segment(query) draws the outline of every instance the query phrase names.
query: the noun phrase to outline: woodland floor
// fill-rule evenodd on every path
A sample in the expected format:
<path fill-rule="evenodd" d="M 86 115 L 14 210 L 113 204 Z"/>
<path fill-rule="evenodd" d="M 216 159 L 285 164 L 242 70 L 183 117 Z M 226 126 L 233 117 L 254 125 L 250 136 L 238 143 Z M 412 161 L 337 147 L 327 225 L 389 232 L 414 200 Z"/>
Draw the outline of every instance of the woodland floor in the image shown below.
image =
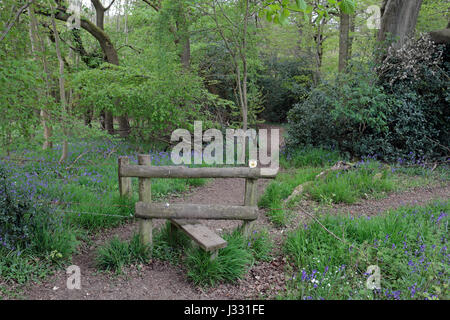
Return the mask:
<path fill-rule="evenodd" d="M 105 231 L 93 237 L 90 245 L 85 244 L 77 255 L 73 256 L 73 263 L 81 268 L 82 279 L 82 290 L 67 290 L 66 285 L 67 276 L 64 270 L 60 270 L 39 284 L 30 284 L 20 289 L 19 298 L 28 299 L 135 299 L 141 300 L 150 299 L 177 300 L 194 299 L 198 300 L 207 299 L 268 299 L 273 298 L 285 289 L 285 272 L 286 262 L 281 254 L 275 254 L 274 260 L 270 262 L 261 262 L 253 266 L 246 275 L 244 279 L 239 280 L 236 284 L 222 284 L 214 288 L 206 289 L 197 288 L 188 281 L 183 266 L 176 266 L 162 261 L 152 261 L 145 265 L 128 267 L 118 276 L 108 273 L 101 273 L 95 268 L 94 261 L 95 249 L 101 244 L 116 235 L 124 239 L 128 239 L 137 227 L 137 223 L 131 223 L 115 229 Z M 369 215 L 378 214 L 386 210 L 408 205 L 422 205 L 435 199 L 444 199 L 450 196 L 450 185 L 434 187 L 421 187 L 399 193 L 393 193 L 380 200 L 364 200 L 352 205 L 342 205 L 321 209 L 333 214 L 340 214 L 345 213 Z M 244 179 L 215 179 L 206 185 L 198 188 L 182 197 L 169 199 L 173 202 L 200 203 L 243 204 Z M 279 251 L 279 244 L 286 229 L 273 227 L 265 215 L 264 210 L 260 210 L 256 228 L 266 227 L 277 244 L 275 251 Z M 228 221 L 204 221 L 208 225 L 219 233 L 236 228 L 240 222 Z M 261 195 L 268 181 L 259 181 L 259 193 Z M 297 222 L 306 217 L 298 216 Z M 162 225 L 162 220 L 155 225 Z"/>
<path fill-rule="evenodd" d="M 266 228 L 275 244 L 272 262 L 259 262 L 251 267 L 245 277 L 234 284 L 221 284 L 213 288 L 203 289 L 195 286 L 188 281 L 183 265 L 173 265 L 168 262 L 154 260 L 144 265 L 125 267 L 120 275 L 104 272 L 99 272 L 95 266 L 95 252 L 98 247 L 116 235 L 122 239 L 129 239 L 138 226 L 136 222 L 126 224 L 113 229 L 108 229 L 94 235 L 87 241 L 83 242 L 77 254 L 73 256 L 72 264 L 79 266 L 81 270 L 81 290 L 70 290 L 66 288 L 67 275 L 64 270 L 59 270 L 39 283 L 30 283 L 10 290 L 17 293 L 11 298 L 37 300 L 61 300 L 68 299 L 83 300 L 122 299 L 143 300 L 160 300 L 245 299 L 273 299 L 285 289 L 287 263 L 280 249 L 284 233 L 309 219 L 299 212 L 287 228 L 276 228 L 265 215 L 265 210 L 260 209 L 258 219 L 255 224 L 255 229 Z M 450 195 L 450 185 L 419 187 L 407 191 L 388 194 L 385 198 L 376 200 L 362 200 L 355 204 L 349 205 L 319 206 L 319 212 L 333 214 L 373 215 L 405 205 L 423 205 L 435 199 L 448 199 Z M 174 197 L 166 200 L 175 203 L 222 204 L 242 205 L 244 200 L 244 179 L 213 179 L 205 185 L 194 189 L 182 196 Z M 241 222 L 235 221 L 204 221 L 204 223 L 219 234 L 237 228 Z M 300 204 L 302 209 L 311 212 L 313 207 L 317 207 L 317 203 L 303 200 Z M 258 194 L 261 196 L 269 182 L 268 180 L 258 180 Z M 154 226 L 159 228 L 165 220 L 156 220 Z"/>

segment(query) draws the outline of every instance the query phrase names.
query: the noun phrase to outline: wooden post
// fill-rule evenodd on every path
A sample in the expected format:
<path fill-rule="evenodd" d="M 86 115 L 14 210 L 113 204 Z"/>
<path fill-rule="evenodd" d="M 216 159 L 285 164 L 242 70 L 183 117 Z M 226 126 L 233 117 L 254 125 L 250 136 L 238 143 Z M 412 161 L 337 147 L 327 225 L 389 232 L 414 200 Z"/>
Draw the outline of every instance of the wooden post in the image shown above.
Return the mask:
<path fill-rule="evenodd" d="M 247 206 L 257 206 L 257 179 L 256 179 L 249 178 L 245 180 L 245 192 L 244 205 Z M 243 232 L 245 236 L 249 236 L 251 234 L 254 223 L 254 221 L 244 221 L 243 228 Z"/>
<path fill-rule="evenodd" d="M 152 219 L 139 219 L 139 231 L 140 239 L 143 244 L 152 246 Z M 151 179 L 147 178 L 139 178 L 139 201 L 151 203 L 152 202 L 151 193 Z M 151 166 L 151 159 L 150 155 L 138 155 L 138 165 Z"/>
<path fill-rule="evenodd" d="M 218 250 L 216 250 L 212 252 L 210 258 L 211 261 L 215 260 L 218 256 Z"/>
<path fill-rule="evenodd" d="M 177 228 L 170 220 L 169 222 L 169 239 L 171 244 L 174 245 L 175 245 L 176 236 Z"/>
<path fill-rule="evenodd" d="M 126 157 L 119 157 L 118 160 L 118 168 L 119 184 L 119 188 L 120 196 L 125 197 L 132 198 L 132 184 L 131 177 L 122 177 L 121 174 L 121 170 L 122 166 L 127 165 L 129 165 L 129 158 L 125 156 Z"/>

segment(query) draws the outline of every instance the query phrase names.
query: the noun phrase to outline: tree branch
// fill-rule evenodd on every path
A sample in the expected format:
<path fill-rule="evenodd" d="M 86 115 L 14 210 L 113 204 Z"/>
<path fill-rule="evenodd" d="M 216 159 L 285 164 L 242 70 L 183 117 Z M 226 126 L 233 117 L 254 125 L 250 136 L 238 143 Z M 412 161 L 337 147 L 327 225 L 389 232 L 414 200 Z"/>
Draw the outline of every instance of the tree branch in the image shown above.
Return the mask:
<path fill-rule="evenodd" d="M 161 4 L 159 0 L 158 3 L 158 4 L 153 3 L 153 1 L 151 0 L 143 0 L 145 3 L 152 7 L 155 11 L 159 11 L 161 7 Z"/>
<path fill-rule="evenodd" d="M 16 13 L 16 14 L 13 20 L 8 23 L 5 30 L 3 31 L 1 36 L 0 37 L 0 42 L 3 41 L 6 36 L 17 21 L 18 20 L 20 15 L 32 4 L 34 0 L 28 0 L 27 3 L 20 8 L 19 9 Z"/>

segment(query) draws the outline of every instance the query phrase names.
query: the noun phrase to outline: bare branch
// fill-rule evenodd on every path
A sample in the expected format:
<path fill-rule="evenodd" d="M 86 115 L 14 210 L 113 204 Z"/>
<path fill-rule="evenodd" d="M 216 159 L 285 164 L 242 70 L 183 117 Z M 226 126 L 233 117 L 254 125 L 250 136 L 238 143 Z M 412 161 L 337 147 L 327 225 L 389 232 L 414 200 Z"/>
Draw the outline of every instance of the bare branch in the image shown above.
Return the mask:
<path fill-rule="evenodd" d="M 104 11 L 108 11 L 110 8 L 115 2 L 115 0 L 112 0 L 110 4 L 108 4 L 110 5 L 105 8 L 104 7 Z"/>
<path fill-rule="evenodd" d="M 159 11 L 161 6 L 160 0 L 159 2 L 158 0 L 158 4 L 156 4 L 151 0 L 142 0 L 150 6 L 156 11 Z"/>
<path fill-rule="evenodd" d="M 27 3 L 20 8 L 19 9 L 16 13 L 16 14 L 13 20 L 8 23 L 5 30 L 3 31 L 1 36 L 0 38 L 0 42 L 3 41 L 6 36 L 17 21 L 18 20 L 20 15 L 31 5 L 34 0 L 28 0 Z"/>

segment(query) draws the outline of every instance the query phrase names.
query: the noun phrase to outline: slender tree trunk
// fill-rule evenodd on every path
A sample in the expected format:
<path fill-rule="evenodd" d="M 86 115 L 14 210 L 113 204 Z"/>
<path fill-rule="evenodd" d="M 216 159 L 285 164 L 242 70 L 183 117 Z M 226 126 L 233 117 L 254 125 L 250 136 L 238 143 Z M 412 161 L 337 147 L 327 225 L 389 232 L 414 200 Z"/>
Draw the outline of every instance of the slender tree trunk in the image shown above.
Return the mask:
<path fill-rule="evenodd" d="M 175 43 L 179 46 L 180 50 L 180 60 L 184 69 L 189 70 L 190 66 L 190 58 L 191 54 L 190 45 L 190 39 L 188 22 L 186 10 L 185 5 L 180 0 L 178 7 L 176 15 L 177 15 L 176 28 L 176 38 Z"/>
<path fill-rule="evenodd" d="M 129 34 L 128 27 L 128 10 L 129 0 L 125 0 L 124 15 L 124 26 L 125 40 L 125 44 L 128 45 L 128 32 Z"/>
<path fill-rule="evenodd" d="M 117 6 L 116 24 L 116 32 L 119 32 L 120 30 L 120 10 L 121 8 L 120 1 Z"/>
<path fill-rule="evenodd" d="M 350 16 L 350 28 L 349 43 L 348 58 L 350 59 L 352 58 L 353 50 L 353 45 L 354 35 L 356 27 L 356 13 Z"/>
<path fill-rule="evenodd" d="M 29 28 L 30 36 L 31 41 L 32 53 L 36 60 L 38 55 L 37 53 L 39 50 L 42 54 L 42 62 L 45 74 L 44 79 L 46 85 L 45 96 L 49 98 L 50 82 L 50 75 L 47 60 L 44 53 L 45 49 L 45 45 L 39 35 L 37 27 L 37 22 L 32 8 L 28 6 L 28 12 L 30 19 L 30 24 Z M 49 115 L 47 111 L 43 107 L 40 112 L 41 123 L 43 127 L 44 142 L 42 146 L 42 150 L 52 149 L 53 145 L 51 140 L 52 134 L 52 128 L 49 122 Z"/>
<path fill-rule="evenodd" d="M 56 50 L 57 58 L 59 62 L 59 75 L 58 79 L 59 81 L 59 85 L 60 101 L 62 110 L 62 114 L 67 116 L 67 109 L 65 89 L 64 76 L 64 61 L 61 53 L 59 39 L 59 35 L 57 30 L 55 17 L 53 12 L 51 16 L 53 30 L 55 37 L 55 46 Z M 63 116 L 63 131 L 65 136 L 64 138 L 62 152 L 59 162 L 61 163 L 65 162 L 68 156 L 68 152 L 67 131 L 66 125 L 64 123 L 65 117 Z"/>
<path fill-rule="evenodd" d="M 347 67 L 349 58 L 349 48 L 350 42 L 349 38 L 350 24 L 350 16 L 342 12 L 340 14 L 340 26 L 339 49 L 339 63 L 338 68 L 339 72 L 344 72 Z"/>
<path fill-rule="evenodd" d="M 96 26 L 104 32 L 104 28 L 105 12 L 109 9 L 105 8 L 99 0 L 90 0 L 95 9 L 96 15 Z M 114 118 L 112 112 L 107 110 L 103 110 L 99 116 L 104 117 L 101 121 L 102 125 L 107 131 L 111 135 L 115 133 L 114 128 Z M 111 55 L 106 55 L 106 60 L 112 64 L 119 65 L 117 53 Z M 110 51 L 111 49 L 109 46 L 106 50 Z"/>

